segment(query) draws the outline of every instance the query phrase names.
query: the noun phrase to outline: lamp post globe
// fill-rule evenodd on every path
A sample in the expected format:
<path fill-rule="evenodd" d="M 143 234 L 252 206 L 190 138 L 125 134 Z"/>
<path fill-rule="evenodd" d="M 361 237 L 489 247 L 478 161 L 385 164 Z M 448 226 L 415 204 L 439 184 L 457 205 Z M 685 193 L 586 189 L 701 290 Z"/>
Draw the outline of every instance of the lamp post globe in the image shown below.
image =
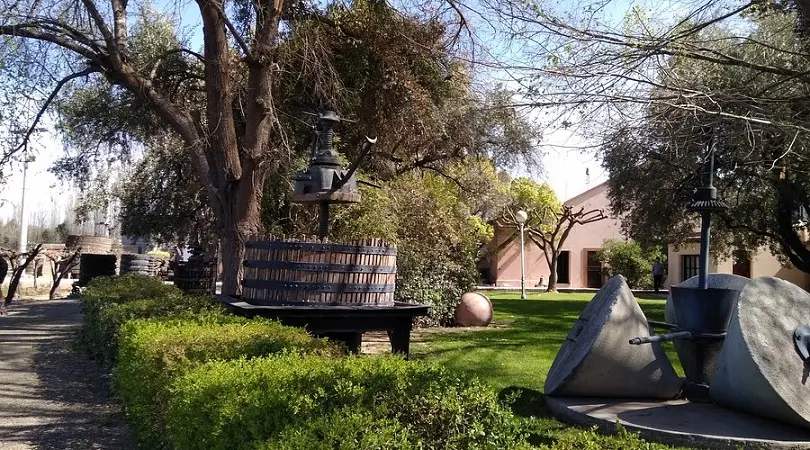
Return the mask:
<path fill-rule="evenodd" d="M 520 229 L 520 238 L 521 272 L 521 299 L 526 299 L 525 280 L 525 260 L 524 227 L 525 223 L 528 219 L 528 215 L 524 210 L 520 210 L 516 212 L 515 217 L 519 225 Z"/>

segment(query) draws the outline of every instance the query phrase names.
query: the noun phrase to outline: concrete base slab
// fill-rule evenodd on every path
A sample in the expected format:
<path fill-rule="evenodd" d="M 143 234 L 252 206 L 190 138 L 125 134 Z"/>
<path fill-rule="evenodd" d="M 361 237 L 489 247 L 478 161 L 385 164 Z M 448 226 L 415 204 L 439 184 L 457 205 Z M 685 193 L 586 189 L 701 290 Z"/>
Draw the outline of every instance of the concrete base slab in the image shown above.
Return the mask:
<path fill-rule="evenodd" d="M 810 449 L 810 430 L 781 423 L 742 412 L 729 409 L 711 403 L 694 403 L 683 400 L 651 400 L 574 397 L 546 397 L 547 408 L 561 421 L 589 426 L 596 425 L 604 431 L 613 431 L 618 422 L 626 429 L 639 432 L 644 439 L 675 446 L 694 446 L 716 449 Z"/>

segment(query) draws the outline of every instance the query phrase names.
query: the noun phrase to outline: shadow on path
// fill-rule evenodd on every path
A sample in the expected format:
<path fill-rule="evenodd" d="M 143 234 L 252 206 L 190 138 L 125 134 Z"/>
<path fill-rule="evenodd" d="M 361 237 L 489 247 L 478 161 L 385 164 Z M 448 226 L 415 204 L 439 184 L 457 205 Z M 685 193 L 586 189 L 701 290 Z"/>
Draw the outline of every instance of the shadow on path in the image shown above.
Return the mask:
<path fill-rule="evenodd" d="M 9 309 L 9 315 L 0 317 L 0 412 L 0 450 L 21 449 L 137 449 L 124 423 L 120 408 L 110 395 L 108 377 L 103 369 L 81 352 L 72 348 L 73 340 L 81 322 L 81 309 L 77 299 L 45 300 L 16 303 Z"/>

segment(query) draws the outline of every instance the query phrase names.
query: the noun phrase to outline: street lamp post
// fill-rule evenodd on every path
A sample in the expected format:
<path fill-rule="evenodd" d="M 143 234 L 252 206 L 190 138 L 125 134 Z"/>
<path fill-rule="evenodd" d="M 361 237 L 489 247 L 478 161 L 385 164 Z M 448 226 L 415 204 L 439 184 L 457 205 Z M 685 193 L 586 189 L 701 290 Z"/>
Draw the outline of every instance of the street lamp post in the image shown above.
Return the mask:
<path fill-rule="evenodd" d="M 20 206 L 20 214 L 19 245 L 19 252 L 22 256 L 27 251 L 28 223 L 28 216 L 26 208 L 26 193 L 27 175 L 28 163 L 34 160 L 29 158 L 27 152 L 24 154 L 23 165 L 22 194 Z"/>
<path fill-rule="evenodd" d="M 528 218 L 528 216 L 526 212 L 522 210 L 518 210 L 515 216 L 520 228 L 520 244 L 521 266 L 521 299 L 526 299 L 525 282 L 525 259 L 524 252 L 525 254 L 524 233 L 524 225 Z"/>

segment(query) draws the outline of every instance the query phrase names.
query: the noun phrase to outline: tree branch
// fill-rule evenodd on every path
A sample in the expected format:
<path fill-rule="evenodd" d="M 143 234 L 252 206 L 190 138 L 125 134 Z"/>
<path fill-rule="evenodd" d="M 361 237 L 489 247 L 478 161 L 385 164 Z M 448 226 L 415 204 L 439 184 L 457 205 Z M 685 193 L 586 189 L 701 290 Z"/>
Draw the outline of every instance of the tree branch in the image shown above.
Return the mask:
<path fill-rule="evenodd" d="M 205 58 L 198 53 L 188 49 L 184 48 L 174 48 L 176 49 L 171 49 L 163 53 L 156 61 L 150 73 L 149 78 L 154 80 L 157 70 L 163 61 L 169 56 L 173 54 L 182 53 L 186 53 L 197 58 L 200 62 L 205 63 Z"/>
<path fill-rule="evenodd" d="M 91 18 L 101 33 L 107 45 L 107 48 L 110 55 L 118 54 L 118 49 L 113 35 L 109 28 L 106 24 L 103 17 L 96 6 L 93 0 L 82 0 L 82 2 L 85 6 Z"/>
<path fill-rule="evenodd" d="M 92 61 L 102 68 L 105 62 L 104 55 L 97 53 L 90 49 L 68 40 L 61 36 L 54 34 L 40 31 L 40 27 L 35 23 L 25 23 L 16 25 L 4 26 L 0 26 L 0 35 L 27 38 L 52 43 L 58 46 L 76 53 Z"/>
<path fill-rule="evenodd" d="M 59 81 L 36 115 L 32 123 L 23 137 L 22 141 L 15 149 L 4 155 L 2 159 L 0 159 L 0 166 L 6 164 L 14 154 L 26 148 L 35 129 L 48 107 L 57 95 L 63 86 L 72 80 L 81 77 L 89 75 L 93 73 L 99 72 L 99 70 L 95 68 L 87 68 L 79 72 L 74 73 L 65 77 Z"/>

